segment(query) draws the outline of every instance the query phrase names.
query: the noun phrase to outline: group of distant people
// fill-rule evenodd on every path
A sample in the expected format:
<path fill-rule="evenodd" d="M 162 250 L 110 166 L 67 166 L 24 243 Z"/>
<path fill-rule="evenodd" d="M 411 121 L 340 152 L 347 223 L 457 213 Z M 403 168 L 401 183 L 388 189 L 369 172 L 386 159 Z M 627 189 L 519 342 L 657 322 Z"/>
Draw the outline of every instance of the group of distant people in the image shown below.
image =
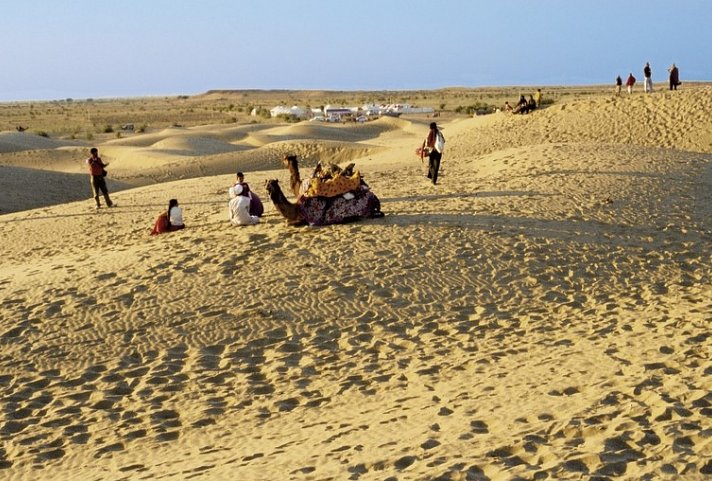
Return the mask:
<path fill-rule="evenodd" d="M 241 171 L 236 173 L 236 181 L 228 190 L 229 201 L 228 204 L 228 219 L 232 225 L 236 226 L 257 224 L 264 212 L 264 208 L 260 198 L 250 190 L 249 184 L 244 181 L 244 175 Z M 185 225 L 183 222 L 182 212 L 176 199 L 170 199 L 167 211 L 160 214 L 156 220 L 151 235 L 183 229 Z"/>
<path fill-rule="evenodd" d="M 681 85 L 678 67 L 674 63 L 668 68 L 669 78 L 669 90 L 677 90 L 677 87 Z M 643 68 L 644 84 L 644 93 L 653 93 L 652 70 L 648 61 Z M 637 80 L 631 71 L 625 83 L 628 94 L 632 94 L 634 85 L 636 84 Z M 618 75 L 615 82 L 616 88 L 616 96 L 620 96 L 623 83 L 621 76 Z"/>
<path fill-rule="evenodd" d="M 257 224 L 264 211 L 264 207 L 259 197 L 251 191 L 249 185 L 245 182 L 243 172 L 237 172 L 236 181 L 228 190 L 228 219 L 234 226 Z M 97 210 L 101 208 L 102 195 L 108 208 L 116 207 L 109 194 L 105 178 L 107 174 L 106 168 L 109 164 L 104 162 L 98 154 L 98 148 L 90 148 L 90 156 L 86 160 L 89 170 L 91 187 Z M 168 208 L 157 217 L 152 228 L 151 235 L 177 231 L 185 228 L 182 209 L 177 199 L 169 199 Z"/>
<path fill-rule="evenodd" d="M 542 98 L 542 93 L 540 87 L 534 94 L 530 94 L 529 99 L 525 99 L 525 95 L 521 94 L 519 100 L 513 108 L 506 100 L 502 110 L 507 113 L 520 114 L 525 114 L 530 112 L 541 106 Z"/>
<path fill-rule="evenodd" d="M 260 198 L 250 190 L 242 172 L 236 172 L 236 182 L 228 190 L 228 219 L 234 225 L 256 225 L 265 210 Z M 427 155 L 429 159 L 428 178 L 436 185 L 444 143 L 444 137 L 435 122 L 431 122 L 429 135 L 417 151 L 422 159 Z M 97 209 L 101 209 L 100 194 L 104 197 L 106 205 L 111 208 L 116 206 L 110 198 L 105 180 L 108 163 L 104 163 L 98 154 L 98 149 L 92 148 L 87 162 L 90 172 L 91 186 Z M 159 215 L 154 224 L 152 235 L 184 229 L 183 215 L 177 199 L 170 199 L 167 210 Z M 506 101 L 503 108 L 504 112 L 516 114 L 526 114 L 541 106 L 542 93 L 540 88 L 526 99 L 524 94 L 520 95 L 518 103 L 513 107 Z M 678 68 L 673 64 L 668 70 L 670 90 L 676 90 L 680 84 Z M 652 93 L 651 66 L 647 62 L 644 68 L 645 92 Z M 631 72 L 626 82 L 629 95 L 637 81 Z M 623 80 L 618 76 L 616 80 L 616 94 L 620 95 Z"/>

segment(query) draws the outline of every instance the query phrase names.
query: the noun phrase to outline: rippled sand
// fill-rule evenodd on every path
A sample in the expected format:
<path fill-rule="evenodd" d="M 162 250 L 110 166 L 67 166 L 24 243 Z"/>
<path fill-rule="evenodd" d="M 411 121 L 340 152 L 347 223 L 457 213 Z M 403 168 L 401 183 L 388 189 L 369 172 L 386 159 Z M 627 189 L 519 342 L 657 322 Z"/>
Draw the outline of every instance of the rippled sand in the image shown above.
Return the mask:
<path fill-rule="evenodd" d="M 11 480 L 147 479 L 316 480 L 708 479 L 712 469 L 712 372 L 710 326 L 712 319 L 712 89 L 617 98 L 606 95 L 554 105 L 526 116 L 492 115 L 443 123 L 447 143 L 439 186 L 429 184 L 415 150 L 427 132 L 428 119 L 383 119 L 363 125 L 211 126 L 166 131 L 112 141 L 98 146 L 110 168 L 111 193 L 119 208 L 94 212 L 81 160 L 82 146 L 49 143 L 16 133 L 0 135 L 0 152 L 31 141 L 27 162 L 0 167 L 2 211 L 19 210 L 0 216 L 0 478 Z M 268 204 L 263 182 L 272 177 L 289 184 L 279 159 L 288 151 L 300 155 L 306 173 L 317 160 L 354 161 L 381 200 L 386 217 L 347 225 L 316 228 L 290 228 L 270 205 L 260 225 L 236 229 L 226 221 L 226 190 L 238 168 Z M 188 228 L 183 231 L 150 238 L 152 221 L 172 196 L 180 200 Z M 47 200 L 42 189 L 56 197 L 52 205 L 23 211 Z"/>

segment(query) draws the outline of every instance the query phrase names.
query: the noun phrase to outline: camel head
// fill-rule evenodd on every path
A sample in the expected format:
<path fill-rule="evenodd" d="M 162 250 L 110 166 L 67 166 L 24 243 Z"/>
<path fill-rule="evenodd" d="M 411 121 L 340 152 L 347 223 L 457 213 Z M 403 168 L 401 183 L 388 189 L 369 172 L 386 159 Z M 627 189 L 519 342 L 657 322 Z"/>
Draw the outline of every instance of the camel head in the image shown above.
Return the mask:
<path fill-rule="evenodd" d="M 269 179 L 265 181 L 265 187 L 269 194 L 270 193 L 275 192 L 277 190 L 281 190 L 280 186 L 279 188 L 279 183 L 277 179 Z"/>
<path fill-rule="evenodd" d="M 275 201 L 284 198 L 284 195 L 277 179 L 270 179 L 265 181 L 265 187 L 268 193 L 271 200 Z"/>
<path fill-rule="evenodd" d="M 282 160 L 284 167 L 298 167 L 298 160 L 296 155 L 292 154 L 286 154 Z"/>

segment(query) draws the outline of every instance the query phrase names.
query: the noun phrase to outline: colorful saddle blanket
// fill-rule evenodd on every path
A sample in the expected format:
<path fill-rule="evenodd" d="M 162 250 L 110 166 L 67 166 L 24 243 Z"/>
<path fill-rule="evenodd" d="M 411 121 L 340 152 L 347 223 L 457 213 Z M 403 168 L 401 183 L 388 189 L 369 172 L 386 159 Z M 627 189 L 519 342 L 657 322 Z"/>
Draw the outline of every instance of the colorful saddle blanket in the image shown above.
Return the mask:
<path fill-rule="evenodd" d="M 371 216 L 380 209 L 380 202 L 376 196 L 365 186 L 361 186 L 357 189 L 350 192 L 355 196 L 351 199 L 347 199 L 342 196 L 334 197 L 310 197 L 304 196 L 300 198 L 300 206 L 303 217 L 307 221 L 309 225 L 317 226 L 342 223 L 352 219 Z"/>
<path fill-rule="evenodd" d="M 317 177 L 308 180 L 308 186 L 303 194 L 308 197 L 334 197 L 339 196 L 347 192 L 353 191 L 359 188 L 361 181 L 361 177 L 360 172 L 356 171 L 352 176 L 346 177 L 339 175 L 329 179 L 324 179 Z"/>

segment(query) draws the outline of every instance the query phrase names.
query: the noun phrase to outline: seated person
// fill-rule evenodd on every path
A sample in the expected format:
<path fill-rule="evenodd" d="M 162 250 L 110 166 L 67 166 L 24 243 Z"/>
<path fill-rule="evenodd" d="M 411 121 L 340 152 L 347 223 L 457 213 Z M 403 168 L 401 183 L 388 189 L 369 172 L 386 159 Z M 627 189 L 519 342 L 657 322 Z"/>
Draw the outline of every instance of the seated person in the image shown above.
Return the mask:
<path fill-rule="evenodd" d="M 238 183 L 233 187 L 230 188 L 230 196 L 228 218 L 232 224 L 237 226 L 242 225 L 248 225 L 257 224 L 259 221 L 259 217 L 250 214 L 249 210 L 250 206 L 250 199 L 247 192 L 244 189 L 242 185 Z"/>
<path fill-rule="evenodd" d="M 519 101 L 513 110 L 513 113 L 526 113 L 528 110 L 528 103 L 524 95 L 520 95 Z"/>
<path fill-rule="evenodd" d="M 236 182 L 233 187 L 239 184 L 242 186 L 244 194 L 242 195 L 247 195 L 250 200 L 250 204 L 249 213 L 254 216 L 261 217 L 264 212 L 264 208 L 260 198 L 256 194 L 251 191 L 248 184 L 244 180 L 244 174 L 241 172 L 237 172 L 236 177 Z"/>
<path fill-rule="evenodd" d="M 155 221 L 154 226 L 151 232 L 151 235 L 155 235 L 167 232 L 177 231 L 185 228 L 183 220 L 182 210 L 178 205 L 178 201 L 175 199 L 170 199 L 168 209 L 159 215 Z"/>
<path fill-rule="evenodd" d="M 513 110 L 512 106 L 507 102 L 506 100 L 502 110 L 506 113 L 511 113 Z"/>
<path fill-rule="evenodd" d="M 168 216 L 170 225 L 170 230 L 173 231 L 180 230 L 185 228 L 182 210 L 179 206 L 177 199 L 171 199 L 169 202 L 168 212 Z"/>
<path fill-rule="evenodd" d="M 532 111 L 536 109 L 537 105 L 535 100 L 533 96 L 531 95 L 529 96 L 528 105 L 528 111 Z"/>

